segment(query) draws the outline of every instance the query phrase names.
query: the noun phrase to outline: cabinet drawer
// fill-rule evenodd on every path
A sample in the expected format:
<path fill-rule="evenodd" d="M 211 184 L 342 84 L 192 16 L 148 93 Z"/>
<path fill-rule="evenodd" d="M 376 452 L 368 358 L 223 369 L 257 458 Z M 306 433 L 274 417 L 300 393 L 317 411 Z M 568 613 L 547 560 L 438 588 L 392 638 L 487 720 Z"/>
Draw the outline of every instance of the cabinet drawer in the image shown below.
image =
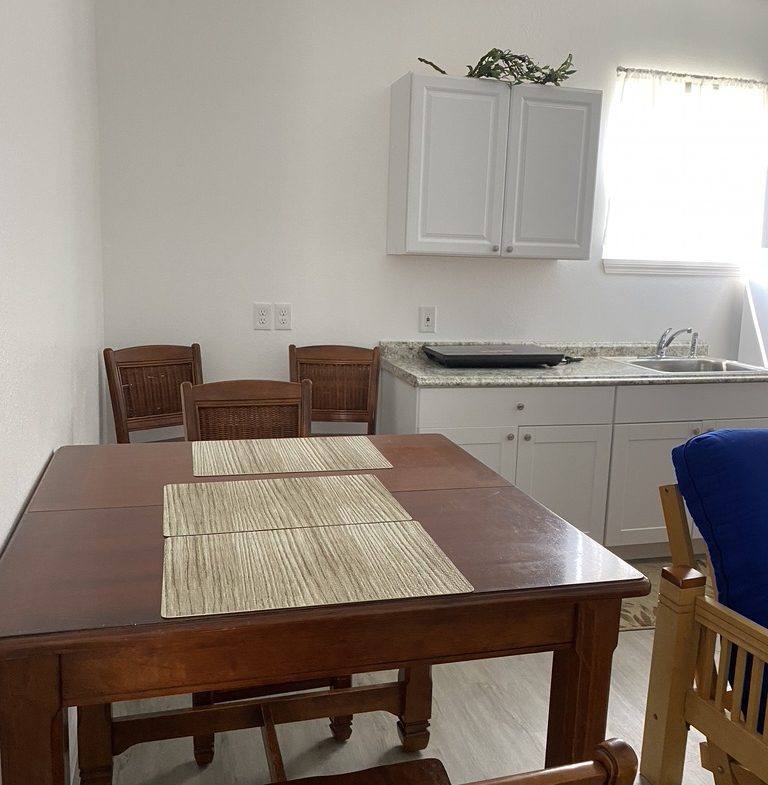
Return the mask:
<path fill-rule="evenodd" d="M 523 388 L 455 388 L 449 389 L 421 388 L 419 399 L 419 428 L 464 427 L 485 427 L 528 424 L 532 425 L 607 424 L 612 422 L 614 391 L 613 387 Z"/>
<path fill-rule="evenodd" d="M 670 422 L 690 420 L 714 420 L 740 418 L 757 418 L 768 417 L 768 383 L 761 382 L 749 383 L 735 383 L 721 382 L 709 384 L 640 385 L 619 387 L 616 394 L 616 423 Z"/>

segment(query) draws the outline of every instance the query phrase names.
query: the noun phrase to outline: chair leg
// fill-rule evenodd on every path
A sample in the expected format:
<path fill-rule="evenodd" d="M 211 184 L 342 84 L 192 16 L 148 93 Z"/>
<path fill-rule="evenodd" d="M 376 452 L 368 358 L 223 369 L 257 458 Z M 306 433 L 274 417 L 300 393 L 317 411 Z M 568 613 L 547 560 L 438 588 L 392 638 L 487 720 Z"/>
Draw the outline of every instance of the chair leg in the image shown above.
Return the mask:
<path fill-rule="evenodd" d="M 268 768 L 272 782 L 283 782 L 287 779 L 276 730 L 269 707 L 263 707 L 262 711 L 264 723 L 261 730 L 267 761 Z"/>
<path fill-rule="evenodd" d="M 416 666 L 399 670 L 399 679 L 403 686 L 402 709 L 397 725 L 402 747 L 406 752 L 413 752 L 425 749 L 429 742 L 429 720 L 431 716 L 432 702 L 432 679 L 430 666 Z"/>
<path fill-rule="evenodd" d="M 339 742 L 345 742 L 351 737 L 352 729 L 353 715 L 340 715 L 331 717 L 329 726 L 334 739 Z M 333 678 L 331 685 L 331 690 L 349 688 L 352 686 L 352 676 L 342 676 Z"/>
<path fill-rule="evenodd" d="M 704 584 L 676 585 L 663 574 L 661 584 L 651 663 L 640 768 L 641 775 L 652 785 L 679 785 L 682 781 L 688 731 L 684 710 L 686 692 L 693 685 L 698 645 L 699 631 L 694 618 L 695 600 L 704 593 Z"/>
<path fill-rule="evenodd" d="M 215 746 L 215 734 L 204 734 L 193 737 L 193 743 L 194 757 L 197 764 L 201 767 L 208 765 L 213 761 Z M 212 692 L 202 692 L 200 693 L 193 693 L 192 697 L 193 707 L 198 707 L 213 705 L 213 696 Z"/>
<path fill-rule="evenodd" d="M 112 785 L 113 769 L 112 744 L 112 716 L 110 703 L 92 706 L 78 707 L 77 711 L 78 759 L 81 785 Z"/>

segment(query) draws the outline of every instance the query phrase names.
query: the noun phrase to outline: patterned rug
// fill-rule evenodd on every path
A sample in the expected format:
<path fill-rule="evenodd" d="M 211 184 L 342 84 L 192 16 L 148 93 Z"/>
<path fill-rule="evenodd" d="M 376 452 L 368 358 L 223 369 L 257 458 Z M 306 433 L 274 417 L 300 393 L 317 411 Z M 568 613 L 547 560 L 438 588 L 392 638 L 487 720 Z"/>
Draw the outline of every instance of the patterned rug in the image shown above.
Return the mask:
<path fill-rule="evenodd" d="M 670 564 L 669 559 L 663 560 L 643 559 L 645 560 L 629 560 L 630 565 L 648 577 L 651 583 L 651 593 L 644 597 L 627 599 L 623 601 L 622 606 L 620 631 L 653 629 L 655 625 L 661 570 L 665 566 Z M 699 562 L 699 569 L 706 574 L 706 566 L 703 562 Z"/>

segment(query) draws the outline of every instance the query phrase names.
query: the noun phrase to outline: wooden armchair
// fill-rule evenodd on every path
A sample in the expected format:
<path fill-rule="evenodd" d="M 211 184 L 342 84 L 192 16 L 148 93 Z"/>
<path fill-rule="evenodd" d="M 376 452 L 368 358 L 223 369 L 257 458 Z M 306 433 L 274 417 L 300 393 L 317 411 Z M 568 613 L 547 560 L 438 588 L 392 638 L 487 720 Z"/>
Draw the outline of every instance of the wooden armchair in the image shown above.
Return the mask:
<path fill-rule="evenodd" d="M 633 785 L 637 768 L 637 761 L 634 751 L 624 742 L 617 739 L 612 739 L 600 744 L 595 752 L 593 761 L 574 764 L 527 773 L 497 778 L 478 782 L 472 785 Z M 381 766 L 365 770 L 337 775 L 311 777 L 287 781 L 285 785 L 452 785 L 447 773 L 440 760 L 427 758 Z"/>
<path fill-rule="evenodd" d="M 130 347 L 117 350 L 105 348 L 103 354 L 114 419 L 117 443 L 130 443 L 130 433 L 135 431 L 182 425 L 180 386 L 185 381 L 197 385 L 203 382 L 200 346 L 196 343 L 189 346 L 163 345 L 150 345 Z"/>
<path fill-rule="evenodd" d="M 309 380 L 297 383 L 263 380 L 235 380 L 196 385 L 186 382 L 181 385 L 182 408 L 185 434 L 188 441 L 231 439 L 247 439 L 297 437 L 309 436 L 311 428 L 310 416 L 312 392 L 312 384 Z"/>
<path fill-rule="evenodd" d="M 701 766 L 713 772 L 716 785 L 757 785 L 768 782 L 768 738 L 765 719 L 768 682 L 768 630 L 705 594 L 707 578 L 697 571 L 683 499 L 677 484 L 660 487 L 661 500 L 670 542 L 673 566 L 663 569 L 651 666 L 640 772 L 651 785 L 681 785 L 688 727 L 693 726 L 706 736 L 707 741 L 701 745 Z"/>
<path fill-rule="evenodd" d="M 312 382 L 312 420 L 319 422 L 366 422 L 368 434 L 375 434 L 380 362 L 379 348 L 369 349 L 351 346 L 333 345 L 322 345 L 298 347 L 289 345 L 290 378 L 293 383 L 308 379 Z"/>

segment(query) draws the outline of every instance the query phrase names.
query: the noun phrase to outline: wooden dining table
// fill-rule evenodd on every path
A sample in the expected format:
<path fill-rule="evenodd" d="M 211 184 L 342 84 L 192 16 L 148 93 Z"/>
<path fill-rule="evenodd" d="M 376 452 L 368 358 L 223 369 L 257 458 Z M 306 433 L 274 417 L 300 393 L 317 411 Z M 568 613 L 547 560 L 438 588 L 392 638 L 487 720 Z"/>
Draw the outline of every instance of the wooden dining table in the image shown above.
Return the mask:
<path fill-rule="evenodd" d="M 605 735 L 612 657 L 618 638 L 621 599 L 647 594 L 650 587 L 644 576 L 440 435 L 368 436 L 394 468 L 371 471 L 429 534 L 475 589 L 472 593 L 227 615 L 168 619 L 160 615 L 163 560 L 163 487 L 168 484 L 232 479 L 194 476 L 190 443 L 133 444 L 62 447 L 54 453 L 0 558 L 0 756 L 3 785 L 63 785 L 67 780 L 67 707 L 93 707 L 128 700 L 311 679 L 395 669 L 418 674 L 437 664 L 553 650 L 545 765 L 559 765 L 587 759 Z M 400 736 L 411 734 L 427 744 L 432 692 L 417 693 L 398 705 Z"/>

